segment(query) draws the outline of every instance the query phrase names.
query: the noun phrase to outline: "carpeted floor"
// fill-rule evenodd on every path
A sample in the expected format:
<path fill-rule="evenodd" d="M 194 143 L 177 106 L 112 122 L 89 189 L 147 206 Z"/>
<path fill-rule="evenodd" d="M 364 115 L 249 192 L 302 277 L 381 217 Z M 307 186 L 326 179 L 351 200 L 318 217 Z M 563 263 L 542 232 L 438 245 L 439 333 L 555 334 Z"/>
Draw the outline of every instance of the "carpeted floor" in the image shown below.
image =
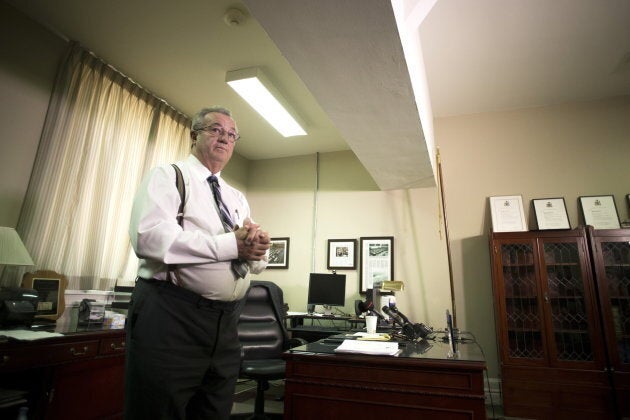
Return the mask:
<path fill-rule="evenodd" d="M 254 411 L 254 407 L 256 392 L 256 381 L 238 381 L 236 388 L 231 416 L 231 420 L 238 420 L 245 419 L 251 415 Z M 270 382 L 270 387 L 265 393 L 265 412 L 270 419 L 282 419 L 284 406 L 283 396 L 284 392 L 284 382 L 281 380 Z"/>

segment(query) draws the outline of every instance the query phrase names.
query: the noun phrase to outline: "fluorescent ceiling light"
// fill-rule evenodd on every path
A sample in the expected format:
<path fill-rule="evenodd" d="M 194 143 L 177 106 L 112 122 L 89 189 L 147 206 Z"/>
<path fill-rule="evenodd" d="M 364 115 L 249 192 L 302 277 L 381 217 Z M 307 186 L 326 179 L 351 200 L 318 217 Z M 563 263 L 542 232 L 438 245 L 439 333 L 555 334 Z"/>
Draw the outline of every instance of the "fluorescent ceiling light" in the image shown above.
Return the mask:
<path fill-rule="evenodd" d="M 298 136 L 307 134 L 300 124 L 287 110 L 285 101 L 265 76 L 259 68 L 254 67 L 240 70 L 231 71 L 226 73 L 226 82 L 281 134 L 285 137 Z"/>

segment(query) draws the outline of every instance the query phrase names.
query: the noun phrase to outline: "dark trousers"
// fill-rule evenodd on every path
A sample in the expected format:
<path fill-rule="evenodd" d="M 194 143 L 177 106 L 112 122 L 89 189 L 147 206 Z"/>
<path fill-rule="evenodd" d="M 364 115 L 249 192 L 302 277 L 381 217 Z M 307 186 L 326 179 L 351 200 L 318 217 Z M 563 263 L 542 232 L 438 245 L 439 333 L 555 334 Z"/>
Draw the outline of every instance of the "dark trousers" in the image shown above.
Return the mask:
<path fill-rule="evenodd" d="M 237 302 L 221 302 L 208 300 L 168 282 L 139 279 L 133 292 L 126 325 L 127 341 L 125 376 L 125 420 L 166 419 L 228 419 L 231 411 L 233 396 L 240 365 L 240 347 L 237 330 L 238 317 L 241 305 Z"/>

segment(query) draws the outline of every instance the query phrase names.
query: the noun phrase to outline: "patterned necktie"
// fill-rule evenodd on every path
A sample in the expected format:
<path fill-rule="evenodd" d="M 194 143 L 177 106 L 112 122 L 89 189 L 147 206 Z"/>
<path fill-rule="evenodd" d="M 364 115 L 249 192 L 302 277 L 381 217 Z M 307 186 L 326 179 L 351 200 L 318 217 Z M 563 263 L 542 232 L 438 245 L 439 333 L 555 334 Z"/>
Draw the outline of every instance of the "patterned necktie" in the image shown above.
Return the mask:
<path fill-rule="evenodd" d="M 233 232 L 234 224 L 230 216 L 227 208 L 222 199 L 218 179 L 214 174 L 208 178 L 209 185 L 210 184 L 217 207 L 225 232 Z M 247 263 L 236 260 L 231 260 L 231 267 L 237 278 L 245 278 L 249 268 Z"/>

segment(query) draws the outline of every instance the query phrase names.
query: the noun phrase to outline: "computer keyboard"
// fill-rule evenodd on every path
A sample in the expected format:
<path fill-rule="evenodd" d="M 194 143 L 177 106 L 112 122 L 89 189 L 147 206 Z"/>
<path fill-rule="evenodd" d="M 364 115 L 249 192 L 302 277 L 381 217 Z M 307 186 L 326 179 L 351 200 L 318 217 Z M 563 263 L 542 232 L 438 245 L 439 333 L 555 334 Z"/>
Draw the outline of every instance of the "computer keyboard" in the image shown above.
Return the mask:
<path fill-rule="evenodd" d="M 339 327 L 333 326 L 308 325 L 301 325 L 294 328 L 303 331 L 340 331 Z"/>

